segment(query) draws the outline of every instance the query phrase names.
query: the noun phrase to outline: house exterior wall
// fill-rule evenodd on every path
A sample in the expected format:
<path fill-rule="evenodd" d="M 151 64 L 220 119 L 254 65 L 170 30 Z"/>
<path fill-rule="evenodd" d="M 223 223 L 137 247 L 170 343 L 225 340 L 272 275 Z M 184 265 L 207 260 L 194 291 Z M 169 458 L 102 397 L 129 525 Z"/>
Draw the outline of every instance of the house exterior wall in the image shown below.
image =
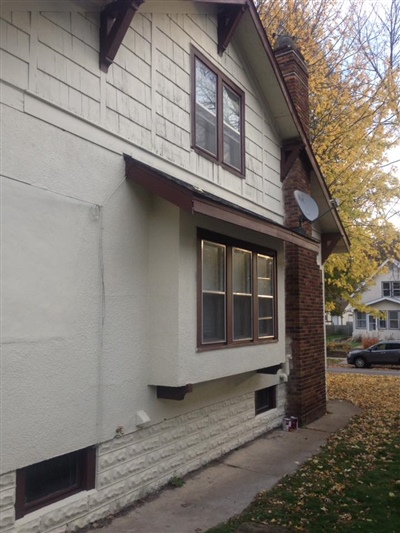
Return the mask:
<path fill-rule="evenodd" d="M 103 131 L 114 134 L 114 142 L 107 138 L 107 146 L 121 147 L 115 136 L 128 141 L 129 154 L 141 156 L 142 160 L 195 184 L 205 180 L 215 185 L 209 192 L 223 193 L 227 198 L 281 223 L 283 219 L 282 195 L 279 183 L 280 161 L 280 146 L 270 118 L 266 113 L 256 86 L 245 69 L 239 52 L 231 45 L 222 58 L 216 52 L 217 29 L 215 20 L 204 14 L 136 14 L 114 62 L 106 75 L 98 67 L 98 14 L 70 12 L 9 12 L 2 14 L 2 33 L 6 36 L 2 50 L 4 80 L 11 85 L 6 87 L 5 92 L 19 108 L 24 107 L 25 113 L 69 129 L 73 128 L 63 112 L 60 117 L 55 110 L 59 107 L 82 120 L 74 124 L 81 136 L 99 143 Z M 190 44 L 210 57 L 213 63 L 233 80 L 246 94 L 246 181 L 191 150 L 190 94 L 191 90 Z M 32 161 L 38 142 L 30 144 L 26 153 L 20 154 L 24 162 Z M 56 185 L 52 179 L 40 176 L 40 183 L 54 189 Z M 22 99 L 21 93 L 13 91 L 12 86 L 27 92 Z M 59 187 L 62 191 L 66 186 L 65 180 L 60 179 Z M 38 180 L 32 176 L 31 181 L 34 185 Z"/>
<path fill-rule="evenodd" d="M 3 12 L 1 18 L 3 75 L 2 89 L 3 149 L 2 171 L 3 219 L 3 321 L 2 383 L 1 524 L 2 532 L 68 531 L 112 512 L 166 483 L 174 475 L 181 475 L 280 424 L 285 408 L 286 389 L 277 375 L 255 374 L 257 368 L 280 364 L 286 361 L 284 303 L 284 259 L 282 243 L 200 216 L 192 217 L 125 180 L 124 152 L 199 187 L 207 181 L 210 191 L 278 222 L 284 220 L 279 175 L 279 141 L 252 80 L 241 65 L 240 52 L 231 47 L 222 59 L 216 54 L 216 21 L 205 15 L 154 15 L 137 13 L 114 63 L 106 75 L 98 69 L 98 14 L 74 12 Z M 279 341 L 266 345 L 197 353 L 195 349 L 196 317 L 196 228 L 200 226 L 273 248 L 278 252 L 278 295 Z M 192 42 L 204 53 L 212 49 L 212 61 L 246 91 L 246 180 L 234 175 L 190 150 L 190 46 Z M 96 489 L 80 493 L 14 520 L 15 470 L 90 445 L 98 446 Z M 193 391 L 182 403 L 157 399 L 155 387 L 161 375 L 172 385 L 194 383 Z M 254 390 L 277 385 L 278 407 L 255 417 Z M 137 427 L 137 413 L 143 409 L 151 420 L 146 429 Z"/>
<path fill-rule="evenodd" d="M 396 263 L 389 261 L 383 267 L 379 269 L 375 276 L 366 284 L 364 289 L 361 293 L 361 303 L 377 311 L 381 312 L 381 317 L 386 319 L 386 323 L 380 322 L 378 316 L 372 312 L 365 314 L 365 323 L 358 320 L 359 316 L 357 311 L 354 312 L 353 325 L 353 337 L 376 337 L 383 340 L 389 339 L 400 340 L 400 297 L 395 297 L 385 298 L 382 284 L 385 282 L 392 284 L 400 281 L 400 269 Z M 393 311 L 390 316 L 395 320 L 390 322 L 388 312 Z M 399 321 L 396 322 L 396 315 Z"/>

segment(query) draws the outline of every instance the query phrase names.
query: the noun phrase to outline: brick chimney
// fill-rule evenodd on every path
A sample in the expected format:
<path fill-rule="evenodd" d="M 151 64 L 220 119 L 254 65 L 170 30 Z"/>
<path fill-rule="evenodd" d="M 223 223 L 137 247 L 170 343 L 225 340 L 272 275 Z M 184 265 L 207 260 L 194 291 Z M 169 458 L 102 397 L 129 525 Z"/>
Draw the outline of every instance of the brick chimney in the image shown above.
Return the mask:
<path fill-rule="evenodd" d="M 298 417 L 301 424 L 306 424 L 326 414 L 325 354 L 323 281 L 322 272 L 316 252 L 286 242 L 285 251 L 286 334 L 292 357 L 288 391 L 287 414 Z M 290 36 L 282 35 L 278 38 L 275 50 L 276 58 L 282 72 L 287 88 L 307 136 L 309 135 L 309 104 L 308 69 L 303 57 Z M 302 145 L 301 139 L 282 147 L 282 158 L 288 154 L 299 153 L 283 180 L 282 189 L 286 226 L 292 228 L 298 227 L 300 211 L 293 194 L 296 189 L 311 195 L 310 164 L 303 150 L 297 148 Z M 304 233 L 311 238 L 312 226 L 307 222 L 303 224 Z"/>
<path fill-rule="evenodd" d="M 308 82 L 309 78 L 308 69 L 305 59 L 296 45 L 294 39 L 288 35 L 278 35 L 274 53 L 278 63 L 289 92 L 308 137 L 309 135 L 309 86 Z"/>

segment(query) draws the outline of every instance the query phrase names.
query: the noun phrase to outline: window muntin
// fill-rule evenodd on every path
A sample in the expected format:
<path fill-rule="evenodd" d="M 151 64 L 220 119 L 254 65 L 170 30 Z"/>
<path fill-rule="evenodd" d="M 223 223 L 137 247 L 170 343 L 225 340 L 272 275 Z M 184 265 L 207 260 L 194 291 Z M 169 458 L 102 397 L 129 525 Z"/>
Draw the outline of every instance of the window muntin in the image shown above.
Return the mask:
<path fill-rule="evenodd" d="M 83 490 L 88 490 L 95 487 L 95 449 L 91 447 L 46 460 L 18 470 L 16 477 L 16 500 L 15 507 L 17 519 L 22 517 L 31 512 Z"/>
<path fill-rule="evenodd" d="M 194 95 L 193 126 L 193 146 L 201 152 L 242 175 L 244 174 L 244 93 L 236 86 L 220 71 L 214 66 L 199 52 L 193 50 L 194 64 L 194 74 L 193 91 Z"/>
<path fill-rule="evenodd" d="M 214 235 L 215 240 L 201 239 L 201 285 L 199 292 L 201 303 L 199 345 L 236 345 L 243 342 L 248 343 L 262 342 L 276 338 L 275 279 L 275 253 L 265 251 L 261 253 L 251 245 L 242 245 L 223 237 Z"/>

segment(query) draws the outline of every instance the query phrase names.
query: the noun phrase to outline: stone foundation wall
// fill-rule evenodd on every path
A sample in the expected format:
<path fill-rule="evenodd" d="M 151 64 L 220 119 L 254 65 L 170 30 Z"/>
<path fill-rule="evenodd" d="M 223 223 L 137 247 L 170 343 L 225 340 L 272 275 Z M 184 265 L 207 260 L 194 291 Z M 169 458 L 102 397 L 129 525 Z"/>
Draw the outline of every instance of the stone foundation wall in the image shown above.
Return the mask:
<path fill-rule="evenodd" d="M 280 426 L 285 413 L 286 395 L 286 385 L 277 385 L 277 407 L 255 417 L 254 392 L 208 406 L 100 444 L 98 448 L 96 482 L 96 489 L 79 493 L 31 513 L 16 521 L 14 512 L 15 494 L 15 471 L 0 476 L 0 531 L 7 533 L 65 533 L 86 525 L 118 511 L 167 484 L 172 477 L 181 477 L 272 429 Z"/>

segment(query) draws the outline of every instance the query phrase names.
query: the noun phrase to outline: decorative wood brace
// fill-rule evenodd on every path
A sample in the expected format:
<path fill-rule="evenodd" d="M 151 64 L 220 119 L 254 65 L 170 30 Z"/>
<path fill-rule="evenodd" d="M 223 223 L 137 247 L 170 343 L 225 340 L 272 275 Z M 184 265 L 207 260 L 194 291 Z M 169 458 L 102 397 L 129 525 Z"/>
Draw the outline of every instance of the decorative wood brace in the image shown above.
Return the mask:
<path fill-rule="evenodd" d="M 283 182 L 287 176 L 294 163 L 301 153 L 305 146 L 302 142 L 297 142 L 295 143 L 288 144 L 282 147 L 281 152 L 281 181 Z"/>
<path fill-rule="evenodd" d="M 120 46 L 136 12 L 140 6 L 146 0 L 118 0 L 108 5 L 101 13 L 100 18 L 100 69 L 106 73 L 109 67 L 113 62 Z"/>
<path fill-rule="evenodd" d="M 178 387 L 164 386 L 157 386 L 157 399 L 164 399 L 177 400 L 179 401 L 184 400 L 185 395 L 193 391 L 193 384 L 186 384 L 188 385 Z"/>
<path fill-rule="evenodd" d="M 232 5 L 228 5 L 221 10 L 218 14 L 218 53 L 222 56 L 228 46 L 243 15 L 248 8 L 248 4 L 240 4 L 238 5 L 234 4 Z"/>
<path fill-rule="evenodd" d="M 321 249 L 321 258 L 323 264 L 327 260 L 329 256 L 333 251 L 336 245 L 343 236 L 339 233 L 326 233 L 322 234 Z"/>

